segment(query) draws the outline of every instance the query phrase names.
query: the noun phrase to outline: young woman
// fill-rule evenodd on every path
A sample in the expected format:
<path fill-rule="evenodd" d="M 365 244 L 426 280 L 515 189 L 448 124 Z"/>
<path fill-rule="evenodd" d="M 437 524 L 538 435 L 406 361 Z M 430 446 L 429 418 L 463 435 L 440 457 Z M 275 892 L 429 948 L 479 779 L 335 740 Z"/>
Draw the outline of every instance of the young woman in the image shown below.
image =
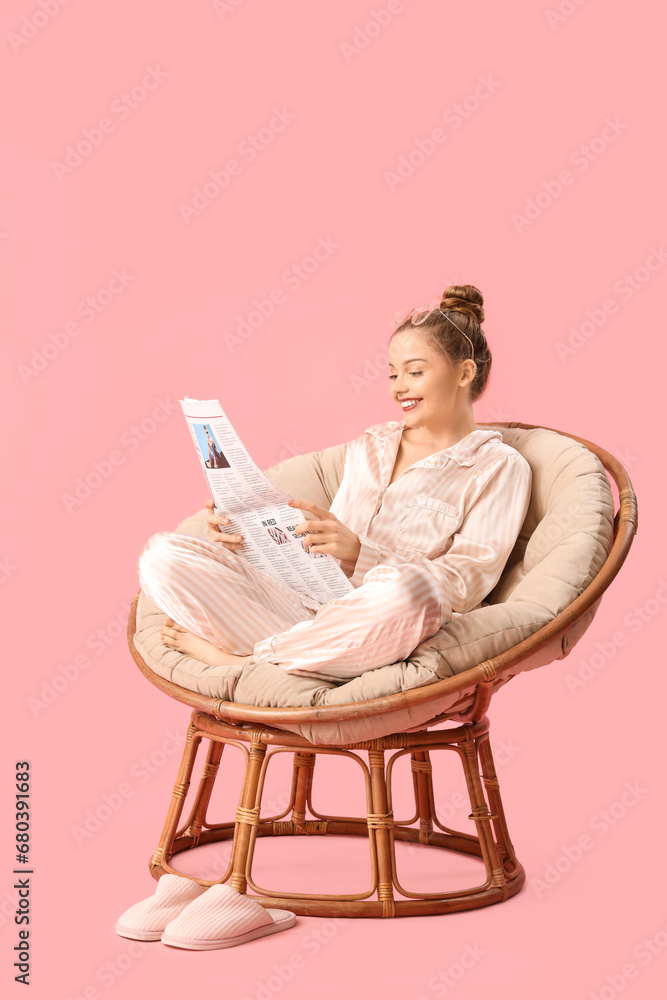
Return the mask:
<path fill-rule="evenodd" d="M 163 532 L 150 537 L 139 560 L 140 584 L 148 599 L 169 616 L 160 636 L 166 645 L 208 663 L 236 665 L 254 659 L 273 663 L 288 671 L 339 682 L 378 667 L 408 658 L 419 643 L 435 634 L 452 616 L 474 610 L 497 583 L 526 516 L 531 490 L 531 470 L 527 461 L 494 430 L 477 428 L 472 405 L 486 388 L 492 359 L 481 325 L 484 321 L 483 297 L 475 286 L 448 286 L 438 308 L 411 314 L 394 330 L 389 347 L 389 387 L 402 419 L 373 425 L 347 445 L 344 476 L 329 511 L 300 497 L 292 505 L 315 516 L 297 526 L 311 551 L 334 555 L 355 589 L 324 604 L 293 592 L 237 556 L 244 540 L 223 530 L 229 518 L 213 514 L 213 501 L 208 499 L 207 538 Z"/>
<path fill-rule="evenodd" d="M 472 405 L 486 387 L 492 358 L 480 325 L 484 320 L 482 295 L 473 285 L 448 287 L 438 308 L 407 317 L 394 332 L 389 349 L 389 388 L 403 419 L 374 425 L 347 445 L 344 475 L 329 511 L 304 499 L 294 499 L 293 506 L 315 516 L 296 527 L 312 551 L 332 554 L 355 587 L 349 594 L 322 604 L 292 592 L 239 557 L 243 538 L 223 532 L 227 517 L 214 515 L 210 499 L 206 539 L 166 532 L 151 536 L 138 562 L 141 587 L 154 604 L 171 616 L 161 632 L 166 645 L 209 663 L 234 665 L 252 658 L 272 662 L 283 669 L 338 681 L 407 657 L 454 615 L 473 610 L 496 585 L 523 523 L 531 492 L 531 467 L 516 450 L 503 443 L 500 432 L 476 428 Z M 194 950 L 228 947 L 294 925 L 291 911 L 267 909 L 228 885 L 217 883 L 206 889 L 187 878 L 170 873 L 161 877 L 154 895 L 128 908 L 115 926 L 119 935 Z"/>

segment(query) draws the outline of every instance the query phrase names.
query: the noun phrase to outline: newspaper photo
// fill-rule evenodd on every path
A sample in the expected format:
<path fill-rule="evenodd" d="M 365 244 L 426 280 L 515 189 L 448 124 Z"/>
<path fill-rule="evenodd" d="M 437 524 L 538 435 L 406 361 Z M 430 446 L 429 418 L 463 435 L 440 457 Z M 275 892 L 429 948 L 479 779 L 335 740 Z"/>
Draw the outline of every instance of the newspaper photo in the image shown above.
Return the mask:
<path fill-rule="evenodd" d="M 312 553 L 305 550 L 303 542 L 308 535 L 295 535 L 295 526 L 306 520 L 306 516 L 296 508 L 287 505 L 288 500 L 297 499 L 275 487 L 253 461 L 225 414 L 218 400 L 198 400 L 186 397 L 181 403 L 215 506 L 215 514 L 225 514 L 231 521 L 224 528 L 226 534 L 243 534 L 243 548 L 237 555 L 269 574 L 296 593 L 321 604 L 352 591 L 353 586 L 334 557 L 327 553 Z"/>

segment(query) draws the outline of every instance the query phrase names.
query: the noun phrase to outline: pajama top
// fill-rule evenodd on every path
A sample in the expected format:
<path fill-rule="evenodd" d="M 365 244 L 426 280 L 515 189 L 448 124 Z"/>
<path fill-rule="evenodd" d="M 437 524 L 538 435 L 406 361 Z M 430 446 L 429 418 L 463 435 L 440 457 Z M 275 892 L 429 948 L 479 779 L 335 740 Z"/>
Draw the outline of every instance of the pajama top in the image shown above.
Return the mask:
<path fill-rule="evenodd" d="M 392 421 L 373 425 L 347 445 L 344 474 L 330 509 L 335 516 L 360 537 L 361 549 L 356 564 L 340 560 L 341 567 L 356 588 L 361 585 L 365 574 L 377 565 L 400 566 L 409 563 L 425 567 L 437 581 L 441 593 L 443 622 L 476 608 L 496 585 L 521 529 L 529 505 L 533 473 L 527 460 L 513 447 L 503 442 L 500 430 L 476 429 L 449 447 L 420 460 L 406 469 L 389 485 L 405 422 Z"/>

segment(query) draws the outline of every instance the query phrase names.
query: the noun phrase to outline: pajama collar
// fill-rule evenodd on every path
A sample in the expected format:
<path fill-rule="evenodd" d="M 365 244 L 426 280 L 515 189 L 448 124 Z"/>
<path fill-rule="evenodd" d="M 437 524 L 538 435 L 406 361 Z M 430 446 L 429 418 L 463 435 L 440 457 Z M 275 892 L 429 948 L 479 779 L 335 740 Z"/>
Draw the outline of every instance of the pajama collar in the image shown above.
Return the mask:
<path fill-rule="evenodd" d="M 502 441 L 502 433 L 497 430 L 483 429 L 479 428 L 466 435 L 454 444 L 419 461 L 420 466 L 439 468 L 444 466 L 448 460 L 452 460 L 462 466 L 472 466 L 477 459 L 476 453 L 480 447 L 495 439 Z M 390 421 L 366 427 L 366 432 L 376 437 L 384 444 L 389 439 L 395 436 L 399 438 L 405 426 L 405 422 Z"/>

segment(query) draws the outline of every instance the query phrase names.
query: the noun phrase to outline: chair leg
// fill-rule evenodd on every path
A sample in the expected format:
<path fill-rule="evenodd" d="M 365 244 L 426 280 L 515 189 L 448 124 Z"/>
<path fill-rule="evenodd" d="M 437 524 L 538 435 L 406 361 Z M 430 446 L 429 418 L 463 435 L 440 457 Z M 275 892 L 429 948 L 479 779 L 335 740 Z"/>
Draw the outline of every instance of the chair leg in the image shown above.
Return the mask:
<path fill-rule="evenodd" d="M 503 892 L 503 899 L 507 898 L 507 882 L 494 838 L 491 820 L 498 817 L 490 813 L 485 797 L 481 779 L 477 740 L 473 740 L 466 732 L 466 738 L 458 744 L 472 808 L 469 818 L 475 822 L 481 850 L 490 886 L 500 886 Z"/>
<path fill-rule="evenodd" d="M 199 843 L 201 832 L 204 825 L 213 787 L 218 771 L 224 747 L 224 744 L 210 739 L 206 760 L 202 768 L 199 784 L 188 820 L 181 835 L 192 837 L 192 847 L 196 847 Z"/>
<path fill-rule="evenodd" d="M 295 831 L 304 829 L 308 797 L 311 791 L 316 754 L 299 751 L 294 754 L 294 770 L 296 778 L 295 785 L 295 798 L 292 813 L 292 821 Z"/>
<path fill-rule="evenodd" d="M 254 730 L 252 735 L 243 787 L 242 801 L 236 812 L 236 830 L 234 840 L 232 859 L 232 873 L 229 885 L 241 893 L 245 893 L 247 889 L 247 879 L 246 875 L 249 849 L 253 827 L 259 826 L 260 805 L 257 800 L 262 766 L 268 747 L 260 740 L 261 730 Z"/>
<path fill-rule="evenodd" d="M 415 795 L 420 827 L 419 838 L 420 843 L 429 844 L 429 836 L 433 831 L 433 821 L 431 807 L 431 802 L 433 798 L 432 785 L 432 766 L 428 751 L 416 751 L 411 754 L 411 766 L 415 780 Z"/>
<path fill-rule="evenodd" d="M 174 840 L 189 787 L 192 773 L 202 735 L 191 723 L 188 730 L 180 766 L 167 815 L 159 843 L 149 863 L 149 869 L 154 878 L 159 878 L 161 873 L 165 872 L 164 864 L 168 863 L 173 853 Z"/>
<path fill-rule="evenodd" d="M 293 770 L 289 804 L 287 808 L 292 810 L 291 819 L 282 821 L 274 820 L 271 824 L 271 835 L 299 835 L 326 834 L 328 827 L 328 820 L 322 819 L 305 820 L 312 789 L 313 775 L 315 764 L 316 754 L 301 750 L 294 753 L 293 758 Z"/>
<path fill-rule="evenodd" d="M 483 780 L 492 814 L 496 817 L 493 821 L 501 861 L 505 870 L 511 875 L 519 866 L 519 862 L 514 850 L 510 837 L 503 806 L 488 734 L 479 739 L 478 744 Z"/>
<path fill-rule="evenodd" d="M 371 779 L 371 795 L 373 812 L 368 814 L 369 837 L 374 835 L 375 839 L 378 871 L 378 882 L 377 889 L 378 899 L 382 904 L 382 917 L 395 917 L 395 907 L 393 890 L 392 863 L 393 845 L 391 835 L 394 826 L 393 815 L 388 810 L 384 755 L 384 751 L 369 749 L 368 754 Z"/>

